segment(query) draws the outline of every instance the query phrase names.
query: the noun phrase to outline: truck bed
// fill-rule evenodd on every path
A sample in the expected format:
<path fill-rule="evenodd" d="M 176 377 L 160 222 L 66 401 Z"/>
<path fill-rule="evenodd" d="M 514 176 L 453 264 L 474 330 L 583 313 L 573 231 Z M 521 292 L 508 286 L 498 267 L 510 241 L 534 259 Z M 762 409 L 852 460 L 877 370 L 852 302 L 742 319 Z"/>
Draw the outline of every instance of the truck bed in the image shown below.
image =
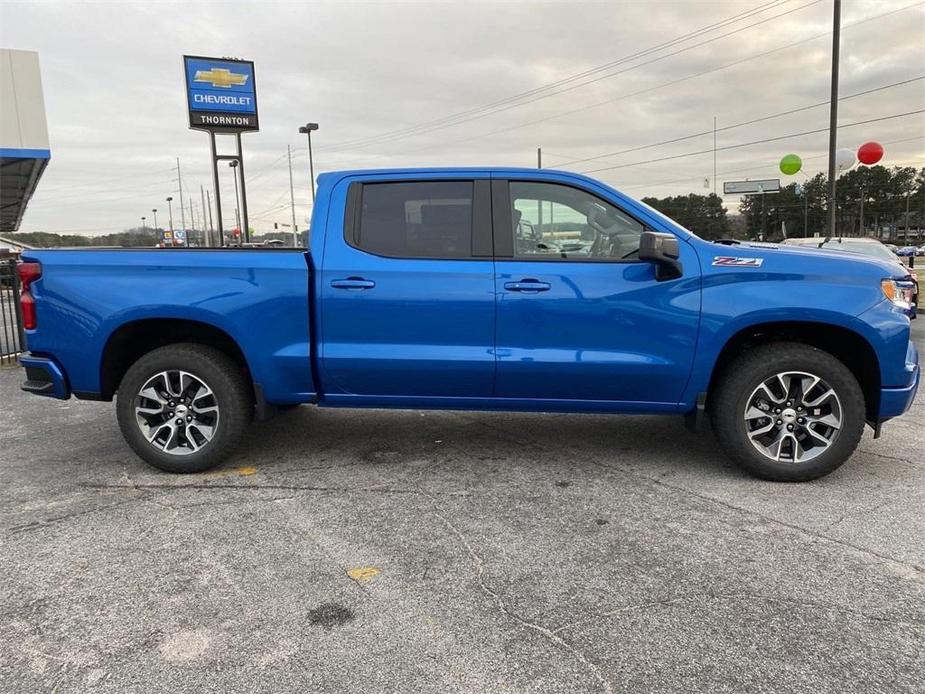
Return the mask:
<path fill-rule="evenodd" d="M 106 350 L 115 340 L 150 339 L 158 335 L 158 319 L 181 319 L 193 333 L 201 326 L 212 326 L 240 346 L 241 356 L 253 378 L 258 395 L 278 403 L 309 402 L 316 392 L 309 367 L 311 338 L 309 312 L 310 255 L 301 249 L 77 249 L 73 250 L 34 250 L 23 253 L 23 261 L 40 261 L 44 274 L 33 290 L 41 308 L 37 317 L 39 329 L 27 333 L 28 350 L 34 355 L 53 354 L 69 377 L 68 389 L 81 397 L 109 399 L 117 385 L 105 381 Z"/>

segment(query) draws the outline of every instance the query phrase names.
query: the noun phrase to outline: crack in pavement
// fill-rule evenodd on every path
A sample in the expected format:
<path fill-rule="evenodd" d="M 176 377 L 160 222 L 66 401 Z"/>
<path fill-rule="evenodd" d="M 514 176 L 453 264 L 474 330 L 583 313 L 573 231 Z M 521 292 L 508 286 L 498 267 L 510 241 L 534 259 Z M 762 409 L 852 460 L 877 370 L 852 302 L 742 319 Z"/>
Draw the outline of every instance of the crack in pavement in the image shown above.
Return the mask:
<path fill-rule="evenodd" d="M 97 512 L 111 509 L 131 503 L 139 499 L 132 498 L 119 501 L 109 504 L 100 505 L 90 509 L 85 509 L 49 518 L 20 525 L 9 527 L 8 531 L 13 534 L 32 531 L 44 527 L 56 524 L 74 518 Z"/>
<path fill-rule="evenodd" d="M 887 499 L 867 508 L 851 510 L 844 513 L 833 522 L 826 526 L 825 531 L 828 532 L 849 518 L 860 515 L 864 515 L 871 514 L 879 510 L 892 503 L 892 499 Z"/>
<path fill-rule="evenodd" d="M 243 490 L 252 491 L 263 490 L 354 493 L 359 492 L 372 493 L 421 495 L 421 491 L 414 489 L 408 489 L 384 487 L 339 487 L 329 486 L 254 484 L 173 484 L 165 483 L 133 484 L 81 483 L 76 486 L 92 489 L 131 489 L 140 491 L 149 489 L 164 490 Z M 439 495 L 446 496 L 469 497 L 472 493 L 462 491 L 454 492 L 435 492 Z"/>
<path fill-rule="evenodd" d="M 430 499 L 433 513 L 458 540 L 465 548 L 475 568 L 477 582 L 481 590 L 490 597 L 502 614 L 527 629 L 532 630 L 570 654 L 591 672 L 606 694 L 612 694 L 613 690 L 609 681 L 604 675 L 600 667 L 586 656 L 578 649 L 551 630 L 541 625 L 521 617 L 508 608 L 502 596 L 488 585 L 485 579 L 485 565 L 484 561 L 463 533 L 441 511 L 436 497 L 420 488 L 420 494 Z"/>
<path fill-rule="evenodd" d="M 718 593 L 712 591 L 691 593 L 679 596 L 623 606 L 585 618 L 564 624 L 551 631 L 555 633 L 582 627 L 608 617 L 627 612 L 640 611 L 656 607 L 667 607 L 689 602 L 696 599 L 737 601 L 750 600 L 815 609 L 830 610 L 852 615 L 868 620 L 910 626 L 918 628 L 925 628 L 925 621 L 907 620 L 872 614 L 834 603 L 798 599 L 746 592 Z"/>
<path fill-rule="evenodd" d="M 822 533 L 770 516 L 753 509 L 742 507 L 715 497 L 677 485 L 669 483 L 658 477 L 651 477 L 622 464 L 605 462 L 589 454 L 585 460 L 591 464 L 606 470 L 619 473 L 715 504 L 736 512 L 753 516 L 770 523 L 776 524 L 818 539 L 875 557 L 885 562 L 889 562 L 915 573 L 916 580 L 925 581 L 925 568 L 853 543 L 826 535 Z M 495 425 L 478 421 L 482 425 L 523 446 L 539 450 L 545 449 L 530 440 L 523 440 Z"/>
<path fill-rule="evenodd" d="M 868 449 L 858 447 L 858 452 L 864 453 L 876 457 L 888 460 L 901 462 L 915 467 L 919 466 L 916 462 L 909 459 L 908 458 L 893 456 L 875 452 Z"/>

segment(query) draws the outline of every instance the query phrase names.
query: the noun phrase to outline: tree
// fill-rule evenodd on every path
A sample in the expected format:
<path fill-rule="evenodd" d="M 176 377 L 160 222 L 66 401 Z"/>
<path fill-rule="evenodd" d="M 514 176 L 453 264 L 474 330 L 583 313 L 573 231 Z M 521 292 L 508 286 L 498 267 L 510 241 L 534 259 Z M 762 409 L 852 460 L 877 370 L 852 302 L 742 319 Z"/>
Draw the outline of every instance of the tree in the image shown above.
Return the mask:
<path fill-rule="evenodd" d="M 753 238 L 762 237 L 766 240 L 782 240 L 785 230 L 788 237 L 801 236 L 812 236 L 824 228 L 826 213 L 825 201 L 826 197 L 825 176 L 818 174 L 799 188 L 795 182 L 781 188 L 779 192 L 745 196 L 741 199 L 739 208 L 741 213 L 745 218 L 749 236 Z"/>
<path fill-rule="evenodd" d="M 836 186 L 836 233 L 843 235 L 873 236 L 895 240 L 897 228 L 905 225 L 907 195 L 910 207 L 909 222 L 910 228 L 921 228 L 925 222 L 925 169 L 918 171 L 911 167 L 894 167 L 890 169 L 878 165 L 869 167 L 860 166 L 840 176 Z M 796 182 L 785 186 L 778 193 L 743 197 L 740 202 L 740 212 L 745 216 L 750 236 L 757 237 L 764 231 L 766 240 L 782 240 L 782 222 L 789 236 L 803 236 L 804 211 L 806 216 L 806 236 L 827 235 L 827 176 L 820 173 L 803 183 L 798 191 Z"/>
<path fill-rule="evenodd" d="M 708 239 L 716 239 L 728 236 L 730 227 L 721 198 L 715 194 L 705 195 L 690 194 L 664 198 L 645 197 L 642 201 L 702 237 Z"/>
<path fill-rule="evenodd" d="M 98 236 L 67 235 L 45 232 L 17 232 L 16 239 L 33 246 L 41 248 L 64 247 L 111 246 L 120 247 L 152 247 L 161 241 L 160 234 L 149 228 L 136 227 L 122 232 Z"/>

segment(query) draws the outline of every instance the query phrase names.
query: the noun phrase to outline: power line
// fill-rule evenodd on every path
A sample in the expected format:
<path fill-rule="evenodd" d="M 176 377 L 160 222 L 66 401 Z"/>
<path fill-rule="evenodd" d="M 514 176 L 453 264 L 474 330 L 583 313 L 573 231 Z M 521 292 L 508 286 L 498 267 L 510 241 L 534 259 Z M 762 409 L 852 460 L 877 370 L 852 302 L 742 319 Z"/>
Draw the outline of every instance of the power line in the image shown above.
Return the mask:
<path fill-rule="evenodd" d="M 745 18 L 762 13 L 780 5 L 786 4 L 793 0 L 775 0 L 732 16 L 720 21 L 680 36 L 671 40 L 584 71 L 539 87 L 491 102 L 487 104 L 441 118 L 419 124 L 419 126 L 434 124 L 472 114 L 540 93 L 611 68 L 629 61 L 685 41 L 696 36 L 712 31 L 725 25 L 732 24 Z M 412 126 L 386 134 L 392 134 L 414 128 L 418 126 Z"/>
<path fill-rule="evenodd" d="M 475 135 L 417 148 L 410 152 L 418 152 L 443 147 L 449 144 L 457 144 L 478 140 L 571 115 L 591 109 L 643 95 L 693 79 L 711 74 L 822 38 L 830 35 L 832 31 L 827 31 L 787 44 L 742 58 L 729 63 L 650 87 L 551 115 L 498 129 L 479 133 Z M 868 17 L 841 27 L 843 31 L 923 5 L 925 2 L 917 2 L 906 6 Z"/>
<path fill-rule="evenodd" d="M 625 186 L 621 186 L 621 189 L 628 190 L 640 188 L 649 188 L 693 181 L 702 180 L 703 176 L 698 175 L 685 178 L 639 184 L 633 184 Z M 761 173 L 766 172 L 768 167 L 756 168 L 753 164 L 746 167 L 719 172 L 717 176 L 726 176 L 730 174 L 743 173 Z M 918 135 L 918 136 L 882 142 L 883 146 L 902 143 L 925 139 L 925 135 Z M 826 153 L 801 158 L 804 162 L 825 157 L 828 157 Z"/>
<path fill-rule="evenodd" d="M 615 156 L 659 146 L 676 143 L 711 134 L 715 131 L 711 129 L 692 134 L 613 152 L 567 161 L 558 165 L 564 167 L 572 164 L 585 162 L 603 158 Z M 716 129 L 716 132 L 722 132 L 816 108 L 827 105 L 830 101 L 826 100 L 817 103 L 780 112 L 742 122 Z M 839 101 L 847 100 L 892 88 L 908 84 L 925 79 L 925 75 L 908 79 L 840 97 Z"/>
<path fill-rule="evenodd" d="M 671 160 L 704 154 L 712 153 L 714 148 L 698 151 L 623 164 L 582 171 L 585 174 L 594 173 Z M 760 144 L 779 141 L 828 131 L 828 127 L 824 128 L 811 130 L 731 145 L 716 148 L 716 151 L 725 151 Z M 925 113 L 925 109 L 918 110 L 839 125 L 839 129 L 899 118 Z"/>
<path fill-rule="evenodd" d="M 402 129 L 380 133 L 376 135 L 332 144 L 320 149 L 326 150 L 343 147 L 364 146 L 376 143 L 383 143 L 456 125 L 464 122 L 481 118 L 525 105 L 631 71 L 716 41 L 801 10 L 819 3 L 822 0 L 811 0 L 811 2 L 762 20 L 650 60 L 576 84 L 570 83 L 587 75 L 582 73 L 504 100 L 432 121 L 422 123 Z M 586 72 L 590 73 L 608 69 L 658 51 L 712 30 L 717 26 L 712 25 L 682 36 L 665 43 L 638 52 Z M 562 89 L 545 94 L 531 93 L 555 88 L 567 83 L 570 85 Z M 751 15 L 766 11 L 767 5 L 757 10 L 751 10 Z M 518 103 L 501 103 L 500 107 L 493 104 L 516 99 Z M 524 101 L 520 100 L 525 97 L 531 97 Z"/>

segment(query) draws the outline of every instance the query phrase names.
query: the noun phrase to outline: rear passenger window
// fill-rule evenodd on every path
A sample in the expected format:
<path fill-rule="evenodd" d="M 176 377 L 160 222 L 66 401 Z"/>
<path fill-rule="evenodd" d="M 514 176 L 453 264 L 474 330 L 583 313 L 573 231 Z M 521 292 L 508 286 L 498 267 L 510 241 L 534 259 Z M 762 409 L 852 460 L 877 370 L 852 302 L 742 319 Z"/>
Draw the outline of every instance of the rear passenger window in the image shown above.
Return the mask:
<path fill-rule="evenodd" d="M 360 218 L 354 241 L 359 248 L 378 255 L 413 258 L 469 258 L 472 254 L 473 185 L 472 181 L 450 182 L 428 182 L 365 183 L 362 190 Z"/>

